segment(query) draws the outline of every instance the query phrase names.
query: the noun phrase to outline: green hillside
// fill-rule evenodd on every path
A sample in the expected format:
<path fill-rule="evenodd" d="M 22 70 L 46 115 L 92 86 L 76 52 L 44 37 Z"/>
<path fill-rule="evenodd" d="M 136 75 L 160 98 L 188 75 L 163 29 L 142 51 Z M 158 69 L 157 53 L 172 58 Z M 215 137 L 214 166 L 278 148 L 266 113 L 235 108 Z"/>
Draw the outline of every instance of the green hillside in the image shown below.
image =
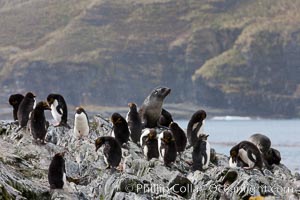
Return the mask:
<path fill-rule="evenodd" d="M 129 0 L 125 1 L 109 0 L 26 0 L 0 0 L 0 81 L 3 88 L 1 95 L 1 102 L 6 102 L 8 94 L 33 90 L 41 99 L 51 92 L 58 92 L 67 97 L 68 102 L 75 104 L 125 105 L 130 101 L 140 103 L 153 87 L 165 85 L 173 89 L 167 101 L 172 103 L 191 102 L 202 106 L 235 109 L 238 114 L 280 117 L 289 117 L 300 116 L 300 0 L 215 0 L 211 1 L 199 0 Z"/>

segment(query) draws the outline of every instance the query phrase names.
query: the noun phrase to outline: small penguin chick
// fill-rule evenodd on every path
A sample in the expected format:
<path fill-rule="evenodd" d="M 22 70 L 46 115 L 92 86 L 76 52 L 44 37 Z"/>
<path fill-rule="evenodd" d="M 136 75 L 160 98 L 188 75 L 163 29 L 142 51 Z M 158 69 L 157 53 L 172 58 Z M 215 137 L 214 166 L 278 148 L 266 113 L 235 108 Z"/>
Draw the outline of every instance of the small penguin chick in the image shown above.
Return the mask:
<path fill-rule="evenodd" d="M 177 151 L 180 155 L 185 150 L 187 142 L 187 138 L 184 131 L 180 128 L 178 124 L 174 122 L 171 122 L 169 126 L 170 130 L 172 133 L 175 140 Z"/>
<path fill-rule="evenodd" d="M 270 166 L 272 166 L 274 164 L 279 165 L 281 160 L 281 155 L 279 151 L 273 148 L 270 148 L 268 152 L 266 153 L 264 157 Z"/>
<path fill-rule="evenodd" d="M 125 119 L 118 113 L 113 113 L 111 117 L 111 121 L 113 124 L 113 128 L 112 137 L 114 137 L 120 145 L 121 146 L 129 141 L 130 131 L 129 133 L 128 125 Z"/>
<path fill-rule="evenodd" d="M 48 180 L 50 187 L 50 189 L 62 189 L 64 184 L 63 178 L 65 171 L 66 173 L 65 167 L 64 152 L 60 153 L 57 153 L 53 158 L 50 164 L 48 172 Z"/>
<path fill-rule="evenodd" d="M 89 121 L 88 116 L 84 109 L 81 107 L 77 107 L 76 109 L 74 125 L 74 136 L 79 139 L 84 138 L 82 137 L 87 137 L 89 133 Z"/>
<path fill-rule="evenodd" d="M 144 154 L 147 159 L 147 160 L 151 160 L 153 158 L 159 158 L 158 144 L 157 133 L 155 129 L 146 129 L 143 133 L 141 137 L 141 139 L 142 149 Z"/>
<path fill-rule="evenodd" d="M 199 137 L 195 143 L 193 147 L 192 157 L 193 161 L 193 165 L 192 168 L 194 171 L 197 170 L 203 171 L 203 170 L 208 168 L 210 160 L 210 149 L 211 151 L 210 145 L 207 140 L 207 139 L 209 135 L 204 134 L 200 134 Z"/>
<path fill-rule="evenodd" d="M 104 160 L 107 165 L 107 168 L 111 168 L 109 167 L 115 168 L 118 166 L 121 160 L 122 154 L 121 148 L 119 144 L 116 140 L 116 139 L 110 136 L 103 136 L 96 139 L 95 142 L 96 151 L 104 145 L 103 153 L 104 155 Z"/>
<path fill-rule="evenodd" d="M 133 142 L 137 144 L 139 141 L 140 137 L 142 133 L 142 124 L 141 119 L 138 113 L 136 104 L 134 103 L 128 103 L 129 109 L 130 109 L 128 113 L 127 114 L 126 119 L 130 133 L 130 136 Z"/>
<path fill-rule="evenodd" d="M 48 102 L 46 102 L 40 101 L 33 110 L 31 114 L 30 121 L 30 131 L 35 141 L 38 141 L 40 144 L 44 144 L 45 137 L 47 132 L 47 123 L 44 112 L 46 110 L 51 110 L 47 103 Z"/>
<path fill-rule="evenodd" d="M 165 165 L 168 166 L 173 162 L 175 162 L 177 154 L 175 140 L 173 137 L 171 132 L 166 130 L 161 133 L 163 135 L 158 139 L 160 139 L 159 146 L 159 151 L 161 158 L 164 162 Z"/>

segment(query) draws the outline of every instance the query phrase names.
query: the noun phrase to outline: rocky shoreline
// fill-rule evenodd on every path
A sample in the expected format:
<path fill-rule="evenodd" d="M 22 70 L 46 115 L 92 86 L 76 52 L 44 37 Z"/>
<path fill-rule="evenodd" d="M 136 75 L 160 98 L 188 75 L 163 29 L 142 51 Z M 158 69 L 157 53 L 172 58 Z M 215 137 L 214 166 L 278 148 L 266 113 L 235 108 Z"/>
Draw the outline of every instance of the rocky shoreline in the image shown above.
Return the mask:
<path fill-rule="evenodd" d="M 1 168 L 0 177 L 0 199 L 117 199 L 212 199 L 253 199 L 263 196 L 267 199 L 300 199 L 300 179 L 299 174 L 292 174 L 290 170 L 283 165 L 276 165 L 271 171 L 264 169 L 265 177 L 258 170 L 246 171 L 242 169 L 229 169 L 228 164 L 228 157 L 213 151 L 209 168 L 204 172 L 196 171 L 192 173 L 190 164 L 191 158 L 191 149 L 184 151 L 182 159 L 178 159 L 171 168 L 165 166 L 157 159 L 146 161 L 139 146 L 129 141 L 129 149 L 123 149 L 123 159 L 119 168 L 123 170 L 112 173 L 110 169 L 105 169 L 102 151 L 95 152 L 94 140 L 98 137 L 110 134 L 110 125 L 100 117 L 95 115 L 91 123 L 91 129 L 89 137 L 83 140 L 76 140 L 73 136 L 73 130 L 62 127 L 49 126 L 47 133 L 47 145 L 33 145 L 31 134 L 25 130 L 16 133 L 17 126 L 11 123 L 1 122 L 0 127 L 0 164 Z M 67 181 L 65 181 L 64 189 L 50 191 L 47 178 L 48 168 L 54 154 L 65 151 Z"/>

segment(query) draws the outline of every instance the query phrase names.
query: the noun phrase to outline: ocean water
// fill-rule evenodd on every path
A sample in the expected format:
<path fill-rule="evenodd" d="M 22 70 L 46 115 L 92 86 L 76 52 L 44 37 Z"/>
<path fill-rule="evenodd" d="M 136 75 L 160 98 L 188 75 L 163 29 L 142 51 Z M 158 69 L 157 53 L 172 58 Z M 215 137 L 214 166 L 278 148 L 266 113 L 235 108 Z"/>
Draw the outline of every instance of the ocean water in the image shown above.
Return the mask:
<path fill-rule="evenodd" d="M 247 140 L 252 134 L 257 133 L 261 133 L 267 136 L 271 139 L 272 147 L 280 151 L 282 159 L 281 163 L 285 164 L 291 171 L 296 172 L 300 172 L 300 119 L 284 120 L 277 120 L 259 119 L 227 117 L 221 117 L 212 119 L 208 120 L 205 120 L 204 128 L 204 132 L 210 136 L 208 137 L 211 147 L 215 149 L 217 153 L 221 153 L 229 156 L 229 152 L 232 146 L 243 140 Z M 176 120 L 182 128 L 186 129 L 188 121 L 184 120 Z"/>

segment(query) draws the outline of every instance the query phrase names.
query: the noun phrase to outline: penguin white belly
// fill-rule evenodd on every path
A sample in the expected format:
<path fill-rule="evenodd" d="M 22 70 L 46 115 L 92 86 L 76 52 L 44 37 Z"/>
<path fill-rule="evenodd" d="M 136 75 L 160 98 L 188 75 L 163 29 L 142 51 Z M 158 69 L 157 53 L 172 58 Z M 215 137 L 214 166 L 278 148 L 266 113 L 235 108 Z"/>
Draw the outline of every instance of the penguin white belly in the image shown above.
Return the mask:
<path fill-rule="evenodd" d="M 34 102 L 33 109 L 35 109 L 37 103 L 35 98 L 34 97 Z"/>
<path fill-rule="evenodd" d="M 163 161 L 164 160 L 165 150 L 166 149 L 161 149 L 161 141 L 162 143 L 161 139 L 163 138 L 163 133 L 160 133 L 158 137 L 158 146 L 159 156 L 159 160 Z"/>
<path fill-rule="evenodd" d="M 163 149 L 165 148 L 161 149 L 160 154 L 160 160 L 163 161 L 164 159 L 165 153 L 165 149 Z"/>
<path fill-rule="evenodd" d="M 210 148 L 211 150 L 210 145 L 206 140 L 206 150 L 207 160 L 205 164 L 203 161 L 203 169 L 207 169 L 209 165 L 210 161 Z"/>
<path fill-rule="evenodd" d="M 203 134 L 204 134 L 204 128 L 205 120 L 203 120 L 202 123 L 202 125 L 199 130 L 197 134 L 197 138 L 198 137 Z M 195 129 L 198 124 L 197 122 L 193 127 L 193 130 L 195 125 Z"/>
<path fill-rule="evenodd" d="M 111 134 L 112 135 L 110 136 L 115 138 L 114 130 L 112 130 Z"/>
<path fill-rule="evenodd" d="M 56 101 L 55 99 L 52 105 L 51 103 L 51 113 L 55 121 L 59 123 L 61 122 L 61 119 L 62 115 L 58 113 L 56 108 L 58 105 L 57 99 Z M 61 112 L 63 112 L 62 109 Z"/>
<path fill-rule="evenodd" d="M 148 129 L 144 129 L 142 132 L 142 135 L 140 137 L 140 145 L 142 146 L 146 145 L 143 143 L 143 138 L 149 134 L 150 133 L 150 129 L 146 128 Z"/>
<path fill-rule="evenodd" d="M 235 162 L 233 162 L 232 157 L 230 157 L 229 162 L 229 167 L 232 168 L 237 168 L 237 163 Z"/>
<path fill-rule="evenodd" d="M 126 116 L 126 121 L 128 124 L 129 118 L 129 111 Z"/>
<path fill-rule="evenodd" d="M 75 116 L 74 129 L 74 133 L 76 137 L 78 137 L 87 136 L 89 132 L 89 127 L 88 123 L 87 118 L 84 113 L 78 114 L 76 112 Z"/>
<path fill-rule="evenodd" d="M 239 154 L 238 154 L 242 161 L 246 163 L 247 163 L 249 168 L 253 168 L 255 165 L 255 163 L 250 160 L 247 154 L 247 151 L 243 149 L 239 149 Z M 255 158 L 255 157 L 253 154 L 252 156 Z"/>
<path fill-rule="evenodd" d="M 104 162 L 107 164 L 105 165 L 109 165 L 108 161 L 106 156 L 104 154 Z"/>
<path fill-rule="evenodd" d="M 144 145 L 143 150 L 145 156 L 146 158 L 148 153 L 148 149 L 147 145 Z"/>

